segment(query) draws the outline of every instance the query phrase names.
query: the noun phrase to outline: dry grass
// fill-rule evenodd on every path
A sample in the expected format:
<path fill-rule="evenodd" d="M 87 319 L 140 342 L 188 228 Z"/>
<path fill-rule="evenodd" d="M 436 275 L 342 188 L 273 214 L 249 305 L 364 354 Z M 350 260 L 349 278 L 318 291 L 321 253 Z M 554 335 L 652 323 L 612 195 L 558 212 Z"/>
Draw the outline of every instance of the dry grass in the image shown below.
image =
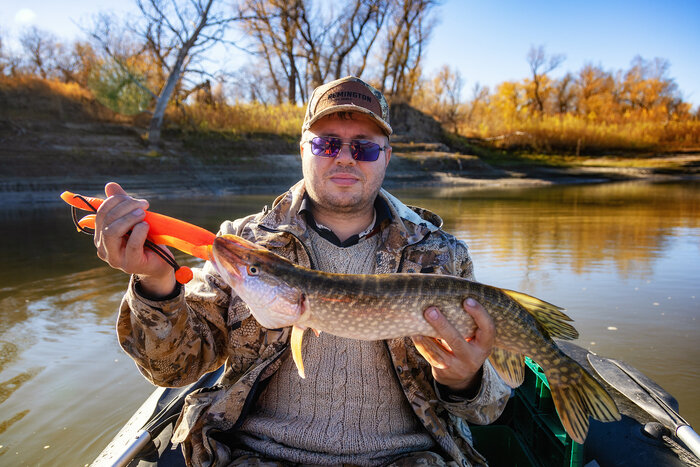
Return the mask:
<path fill-rule="evenodd" d="M 34 118 L 43 120 L 51 117 L 63 120 L 80 121 L 96 120 L 101 121 L 120 121 L 125 120 L 96 101 L 91 92 L 75 83 L 65 83 L 53 80 L 46 80 L 30 75 L 25 76 L 9 77 L 0 76 L 0 104 L 10 118 Z"/>
<path fill-rule="evenodd" d="M 493 146 L 504 149 L 532 150 L 536 152 L 577 154 L 600 154 L 610 151 L 637 152 L 667 152 L 700 149 L 700 120 L 691 120 L 662 122 L 648 121 L 631 121 L 616 123 L 596 121 L 573 115 L 568 114 L 561 116 L 541 116 L 510 123 L 494 120 L 480 124 L 476 127 L 462 127 L 460 132 L 469 136 L 483 139 Z"/>
<path fill-rule="evenodd" d="M 273 105 L 267 105 L 259 103 L 238 103 L 231 105 L 222 104 L 214 105 L 205 105 L 197 104 L 184 107 L 184 112 L 177 112 L 177 108 L 172 110 L 169 117 L 183 126 L 189 126 L 199 131 L 208 132 L 212 131 L 230 133 L 236 136 L 243 136 L 253 134 L 274 134 L 282 136 L 298 138 L 303 121 L 304 109 L 298 106 L 289 104 Z"/>

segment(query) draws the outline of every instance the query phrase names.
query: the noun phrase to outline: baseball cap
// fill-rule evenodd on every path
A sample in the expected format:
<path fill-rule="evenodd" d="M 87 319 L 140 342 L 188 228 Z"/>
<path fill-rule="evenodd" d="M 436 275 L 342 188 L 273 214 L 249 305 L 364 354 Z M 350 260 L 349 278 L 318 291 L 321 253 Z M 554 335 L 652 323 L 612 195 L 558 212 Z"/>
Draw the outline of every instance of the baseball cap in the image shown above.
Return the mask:
<path fill-rule="evenodd" d="M 308 103 L 302 128 L 302 133 L 307 130 L 318 120 L 322 117 L 333 113 L 347 111 L 364 113 L 370 117 L 383 131 L 388 136 L 392 134 L 392 129 L 389 123 L 389 105 L 381 92 L 359 78 L 350 75 L 346 77 L 321 85 L 314 90 Z"/>

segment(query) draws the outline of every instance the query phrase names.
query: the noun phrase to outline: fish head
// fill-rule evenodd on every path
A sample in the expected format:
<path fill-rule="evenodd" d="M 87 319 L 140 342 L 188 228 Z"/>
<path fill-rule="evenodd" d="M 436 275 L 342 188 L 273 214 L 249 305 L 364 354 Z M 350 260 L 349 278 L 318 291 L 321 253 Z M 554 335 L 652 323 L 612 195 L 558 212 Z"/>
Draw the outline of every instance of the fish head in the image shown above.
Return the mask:
<path fill-rule="evenodd" d="M 304 295 L 302 290 L 293 284 L 294 272 L 297 266 L 267 249 L 240 237 L 228 234 L 217 237 L 213 243 L 210 258 L 216 270 L 223 279 L 248 306 L 255 319 L 264 327 L 273 329 L 290 326 L 299 321 L 304 311 Z"/>

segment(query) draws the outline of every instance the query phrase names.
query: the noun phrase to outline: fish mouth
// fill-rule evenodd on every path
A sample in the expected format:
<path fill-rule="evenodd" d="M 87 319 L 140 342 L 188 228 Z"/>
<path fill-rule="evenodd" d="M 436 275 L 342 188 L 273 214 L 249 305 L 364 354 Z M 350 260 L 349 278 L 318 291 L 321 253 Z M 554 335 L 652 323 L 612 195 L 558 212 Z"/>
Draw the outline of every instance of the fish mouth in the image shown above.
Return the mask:
<path fill-rule="evenodd" d="M 212 247 L 212 251 L 211 260 L 215 267 L 222 277 L 234 280 L 242 280 L 243 276 L 241 272 L 242 267 L 246 266 L 259 257 L 260 253 L 267 250 L 241 237 L 235 235 L 227 234 L 215 238 Z"/>
<path fill-rule="evenodd" d="M 231 238 L 235 236 L 229 235 L 216 237 L 212 245 L 212 252 L 211 259 L 215 268 L 224 279 L 231 279 L 228 281 L 238 281 L 243 279 L 240 267 L 246 264 L 246 255 L 243 253 L 251 248 L 238 240 L 239 237 Z"/>

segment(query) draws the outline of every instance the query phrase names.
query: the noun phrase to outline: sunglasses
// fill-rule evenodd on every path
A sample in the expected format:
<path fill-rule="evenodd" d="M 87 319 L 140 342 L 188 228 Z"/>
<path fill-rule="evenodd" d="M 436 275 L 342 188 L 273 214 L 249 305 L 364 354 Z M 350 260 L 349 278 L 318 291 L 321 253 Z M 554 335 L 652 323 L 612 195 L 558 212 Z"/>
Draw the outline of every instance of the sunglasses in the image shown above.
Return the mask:
<path fill-rule="evenodd" d="M 344 143 L 341 139 L 333 137 L 322 137 L 318 136 L 304 142 L 310 143 L 311 151 L 315 156 L 332 158 L 337 156 L 344 145 L 348 145 L 353 159 L 359 161 L 372 162 L 378 159 L 380 152 L 391 146 L 381 146 L 371 141 L 359 140 L 352 140 Z"/>

